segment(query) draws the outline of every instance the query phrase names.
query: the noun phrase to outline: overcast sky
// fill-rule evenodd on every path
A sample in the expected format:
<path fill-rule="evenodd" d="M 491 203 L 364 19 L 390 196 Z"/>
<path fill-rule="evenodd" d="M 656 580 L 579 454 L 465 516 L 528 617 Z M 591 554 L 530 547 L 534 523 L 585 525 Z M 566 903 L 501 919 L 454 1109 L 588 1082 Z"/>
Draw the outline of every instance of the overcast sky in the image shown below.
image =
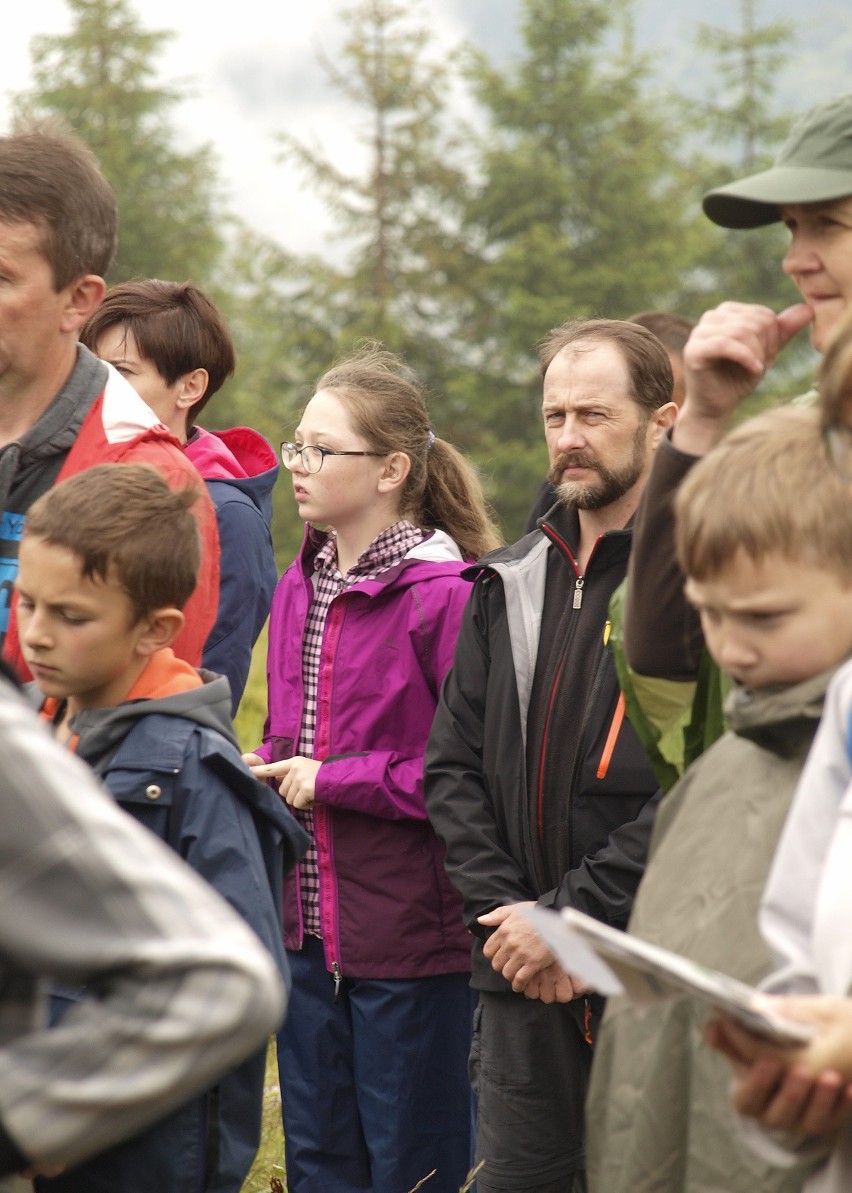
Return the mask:
<path fill-rule="evenodd" d="M 287 0 L 273 7 L 268 0 L 238 0 L 226 8 L 199 0 L 136 0 L 135 7 L 146 29 L 175 31 L 158 61 L 164 81 L 188 80 L 196 95 L 175 107 L 172 120 L 182 143 L 192 146 L 211 141 L 220 156 L 220 175 L 233 211 L 249 224 L 296 250 L 322 250 L 327 225 L 319 204 L 308 193 L 299 192 L 276 161 L 275 133 L 283 129 L 346 155 L 352 137 L 341 133 L 346 114 L 338 98 L 327 86 L 316 56 L 319 48 L 332 58 L 344 31 L 335 16 L 344 0 Z M 5 7 L 0 43 L 0 130 L 8 129 L 10 93 L 29 87 L 30 41 L 34 34 L 67 32 L 71 20 L 63 0 L 26 0 Z M 429 0 L 425 8 L 435 37 L 449 46 L 468 36 L 473 22 L 488 13 L 493 38 L 512 27 L 513 0 Z"/>
<path fill-rule="evenodd" d="M 133 0 L 145 29 L 174 31 L 158 61 L 163 82 L 186 80 L 196 94 L 174 108 L 172 120 L 181 144 L 191 148 L 210 141 L 219 153 L 219 173 L 231 210 L 255 228 L 297 251 L 326 249 L 328 222 L 321 205 L 276 162 L 275 132 L 284 130 L 331 150 L 344 168 L 354 160 L 350 115 L 326 80 L 316 54 L 320 48 L 332 61 L 345 29 L 336 14 L 354 0 L 286 0 L 274 6 L 267 0 L 237 0 L 226 8 L 203 0 Z M 804 106 L 852 87 L 852 18 L 847 0 L 813 0 L 806 16 L 798 0 L 763 0 L 758 5 L 758 22 L 783 16 L 797 18 L 800 30 L 794 67 L 785 73 L 786 100 L 791 107 Z M 705 76 L 695 68 L 694 32 L 698 19 L 710 20 L 736 28 L 741 0 L 718 0 L 709 14 L 705 0 L 637 0 L 639 47 L 656 51 L 667 81 L 686 90 L 706 86 Z M 449 46 L 471 37 L 493 57 L 503 58 L 517 46 L 517 0 L 418 0 L 438 43 Z M 8 126 L 8 94 L 29 87 L 29 41 L 35 33 L 66 32 L 71 21 L 63 0 L 6 0 L 0 44 L 0 131 Z"/>

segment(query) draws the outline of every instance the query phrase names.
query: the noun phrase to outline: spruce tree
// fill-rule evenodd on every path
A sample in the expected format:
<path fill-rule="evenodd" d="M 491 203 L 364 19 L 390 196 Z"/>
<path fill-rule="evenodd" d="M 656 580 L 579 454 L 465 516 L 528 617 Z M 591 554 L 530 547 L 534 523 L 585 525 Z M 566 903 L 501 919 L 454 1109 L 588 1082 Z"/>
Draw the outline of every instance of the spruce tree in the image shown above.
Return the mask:
<path fill-rule="evenodd" d="M 186 93 L 181 87 L 165 87 L 156 83 L 156 60 L 170 32 L 144 30 L 127 0 L 66 0 L 74 21 L 68 34 L 36 36 L 31 44 L 34 89 L 16 97 L 17 118 L 59 116 L 92 149 L 117 195 L 120 224 L 119 253 L 108 281 L 115 282 L 137 276 L 158 276 L 169 279 L 205 281 L 210 277 L 221 249 L 217 162 L 209 146 L 187 151 L 178 150 L 168 117 Z"/>

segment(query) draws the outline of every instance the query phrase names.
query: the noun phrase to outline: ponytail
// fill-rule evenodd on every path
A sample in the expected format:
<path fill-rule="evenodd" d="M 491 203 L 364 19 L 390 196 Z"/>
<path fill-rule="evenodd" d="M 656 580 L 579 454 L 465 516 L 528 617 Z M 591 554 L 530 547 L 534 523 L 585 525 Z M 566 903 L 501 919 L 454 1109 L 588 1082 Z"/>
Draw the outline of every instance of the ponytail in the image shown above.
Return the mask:
<path fill-rule="evenodd" d="M 447 441 L 436 437 L 428 453 L 426 468 L 426 482 L 420 513 L 420 523 L 423 527 L 442 529 L 453 538 L 465 559 L 476 559 L 501 545 L 502 541 L 484 496 L 478 474 L 466 458 Z"/>

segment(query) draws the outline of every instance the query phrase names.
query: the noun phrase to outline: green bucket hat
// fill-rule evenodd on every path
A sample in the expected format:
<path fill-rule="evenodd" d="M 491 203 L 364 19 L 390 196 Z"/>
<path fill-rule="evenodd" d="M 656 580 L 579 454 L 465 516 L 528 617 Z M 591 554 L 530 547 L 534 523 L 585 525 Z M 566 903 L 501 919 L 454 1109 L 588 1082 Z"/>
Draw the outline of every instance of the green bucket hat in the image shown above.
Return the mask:
<path fill-rule="evenodd" d="M 704 197 L 702 203 L 705 214 L 714 222 L 726 228 L 745 229 L 769 224 L 780 220 L 779 205 L 826 201 L 852 195 L 852 94 L 847 94 L 816 106 L 795 124 L 774 165 L 767 170 L 710 191 Z"/>

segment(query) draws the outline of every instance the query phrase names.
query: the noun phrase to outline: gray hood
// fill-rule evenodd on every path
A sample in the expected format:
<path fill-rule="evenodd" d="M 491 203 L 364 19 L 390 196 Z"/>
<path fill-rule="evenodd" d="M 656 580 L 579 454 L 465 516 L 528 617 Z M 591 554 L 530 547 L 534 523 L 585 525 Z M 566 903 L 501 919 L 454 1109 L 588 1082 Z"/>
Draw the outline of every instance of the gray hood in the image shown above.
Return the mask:
<path fill-rule="evenodd" d="M 199 674 L 204 681 L 201 686 L 187 691 L 152 699 L 142 699 L 120 704 L 116 707 L 82 710 L 69 723 L 69 727 L 80 737 L 76 750 L 100 775 L 104 772 L 118 747 L 141 717 L 156 714 L 162 716 L 174 716 L 190 720 L 201 726 L 217 731 L 240 751 L 231 720 L 231 700 L 230 685 L 225 677 L 201 670 Z"/>

